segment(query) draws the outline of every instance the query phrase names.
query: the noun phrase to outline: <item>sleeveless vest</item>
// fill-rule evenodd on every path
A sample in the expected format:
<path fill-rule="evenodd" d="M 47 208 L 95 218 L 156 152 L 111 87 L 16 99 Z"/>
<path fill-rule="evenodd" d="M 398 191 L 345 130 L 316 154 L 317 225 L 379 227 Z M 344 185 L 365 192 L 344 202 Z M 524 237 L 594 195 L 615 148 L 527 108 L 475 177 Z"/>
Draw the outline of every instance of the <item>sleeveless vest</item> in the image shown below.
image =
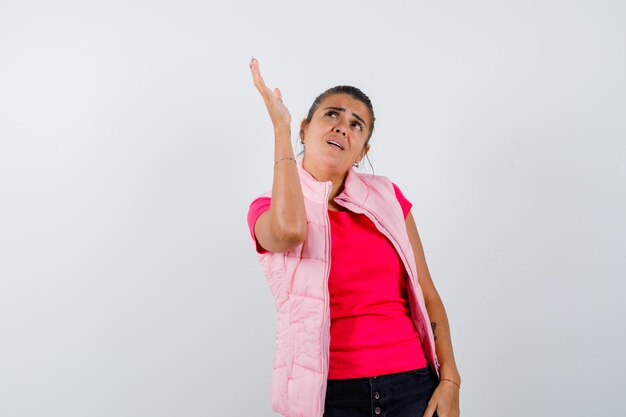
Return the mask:
<path fill-rule="evenodd" d="M 301 245 L 287 252 L 258 254 L 263 271 L 273 295 L 278 313 L 272 379 L 272 408 L 286 417 L 323 417 L 329 359 L 330 319 L 328 284 L 331 258 L 330 222 L 328 216 L 328 200 L 332 187 L 332 182 L 319 182 L 304 169 L 300 160 L 298 167 L 304 198 L 307 221 L 307 238 Z M 407 289 L 411 310 L 411 317 L 419 333 L 425 353 L 431 367 L 438 374 L 439 365 L 436 356 L 434 339 L 422 292 L 419 286 L 413 250 L 409 241 L 404 216 L 391 182 L 387 177 L 356 173 L 351 168 L 347 175 L 343 192 L 335 198 L 335 202 L 353 212 L 365 214 L 382 234 L 387 237 L 399 254 L 407 274 Z"/>

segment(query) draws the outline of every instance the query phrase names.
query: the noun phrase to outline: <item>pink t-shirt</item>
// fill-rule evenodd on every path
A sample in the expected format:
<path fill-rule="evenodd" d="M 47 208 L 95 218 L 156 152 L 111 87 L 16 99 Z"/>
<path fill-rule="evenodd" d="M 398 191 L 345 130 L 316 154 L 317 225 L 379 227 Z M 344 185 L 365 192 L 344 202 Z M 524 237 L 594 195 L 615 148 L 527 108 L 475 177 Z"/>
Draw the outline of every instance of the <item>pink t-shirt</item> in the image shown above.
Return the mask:
<path fill-rule="evenodd" d="M 427 362 L 418 334 L 411 319 L 406 287 L 406 273 L 399 257 L 393 246 L 366 216 L 348 211 L 329 211 L 331 238 L 331 266 L 329 278 L 330 309 L 331 323 L 329 379 L 342 379 L 374 376 L 426 367 Z M 247 216 L 251 234 L 254 240 L 254 225 L 259 216 L 270 207 L 271 198 L 259 198 L 252 203 Z M 406 218 L 412 206 L 394 183 L 396 195 Z M 257 242 L 257 252 L 266 252 Z"/>

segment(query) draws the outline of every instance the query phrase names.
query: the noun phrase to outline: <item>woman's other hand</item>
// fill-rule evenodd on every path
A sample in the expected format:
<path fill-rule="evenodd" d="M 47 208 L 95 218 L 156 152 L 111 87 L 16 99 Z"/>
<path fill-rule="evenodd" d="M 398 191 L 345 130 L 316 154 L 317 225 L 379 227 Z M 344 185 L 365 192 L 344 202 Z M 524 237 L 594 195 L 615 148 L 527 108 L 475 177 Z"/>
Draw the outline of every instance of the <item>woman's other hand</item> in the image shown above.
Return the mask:
<path fill-rule="evenodd" d="M 432 395 L 423 417 L 432 417 L 436 411 L 438 417 L 460 417 L 459 400 L 459 387 L 447 380 L 442 380 Z"/>
<path fill-rule="evenodd" d="M 260 73 L 258 59 L 252 58 L 249 65 L 251 70 L 254 84 L 257 89 L 260 93 L 264 101 L 273 124 L 274 128 L 283 127 L 290 127 L 291 121 L 291 116 L 288 110 L 282 101 L 282 96 L 280 91 L 277 87 L 272 90 L 267 87 Z"/>

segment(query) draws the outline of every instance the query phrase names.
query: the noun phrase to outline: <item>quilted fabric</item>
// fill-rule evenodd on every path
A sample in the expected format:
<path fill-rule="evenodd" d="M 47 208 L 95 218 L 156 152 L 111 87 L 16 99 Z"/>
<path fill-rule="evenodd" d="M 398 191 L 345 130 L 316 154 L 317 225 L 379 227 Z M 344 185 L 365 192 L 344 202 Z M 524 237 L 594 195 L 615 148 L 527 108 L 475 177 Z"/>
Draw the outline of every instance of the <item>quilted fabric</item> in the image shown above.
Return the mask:
<path fill-rule="evenodd" d="M 281 253 L 270 252 L 258 255 L 266 278 L 274 298 L 278 314 L 272 382 L 272 408 L 286 417 L 323 417 L 328 366 L 330 331 L 329 300 L 327 282 L 330 269 L 330 235 L 328 213 L 328 199 L 332 182 L 318 182 L 298 162 L 298 168 L 303 191 L 308 225 L 307 240 L 289 252 Z M 354 212 L 365 214 L 392 243 L 403 262 L 408 275 L 407 286 L 412 318 L 420 334 L 425 352 L 431 366 L 437 373 L 439 367 L 435 352 L 434 339 L 422 293 L 418 283 L 413 251 L 408 238 L 403 214 L 390 180 L 384 177 L 367 174 L 358 174 L 350 170 L 346 179 L 344 190 L 334 201 Z"/>

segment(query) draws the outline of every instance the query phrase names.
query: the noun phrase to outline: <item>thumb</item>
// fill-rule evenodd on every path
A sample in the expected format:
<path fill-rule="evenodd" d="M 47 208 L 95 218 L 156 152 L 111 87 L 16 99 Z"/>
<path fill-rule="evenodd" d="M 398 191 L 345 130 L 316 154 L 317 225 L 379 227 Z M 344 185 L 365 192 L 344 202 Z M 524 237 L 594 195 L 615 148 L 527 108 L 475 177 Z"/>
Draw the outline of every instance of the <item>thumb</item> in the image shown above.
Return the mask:
<path fill-rule="evenodd" d="M 279 89 L 280 88 L 274 88 L 274 89 L 273 93 L 275 98 L 280 101 L 282 101 L 282 95 Z"/>

